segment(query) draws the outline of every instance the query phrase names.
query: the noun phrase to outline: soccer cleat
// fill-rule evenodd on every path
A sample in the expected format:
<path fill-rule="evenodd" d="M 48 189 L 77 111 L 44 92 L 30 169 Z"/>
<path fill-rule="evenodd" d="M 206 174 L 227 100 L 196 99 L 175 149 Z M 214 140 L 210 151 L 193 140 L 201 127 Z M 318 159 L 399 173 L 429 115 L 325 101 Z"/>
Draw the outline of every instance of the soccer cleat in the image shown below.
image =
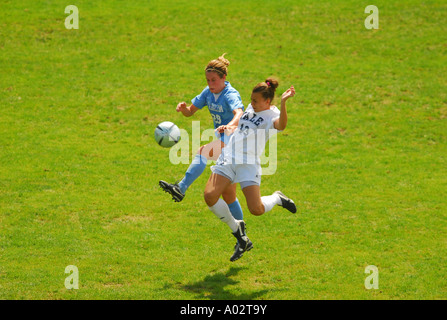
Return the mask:
<path fill-rule="evenodd" d="M 295 203 L 291 199 L 287 197 L 280 191 L 275 191 L 274 194 L 277 194 L 280 198 L 282 203 L 283 204 L 279 205 L 286 209 L 292 213 L 296 213 L 297 211 L 297 209 Z"/>
<path fill-rule="evenodd" d="M 172 195 L 172 199 L 176 202 L 178 202 L 182 201 L 185 196 L 186 195 L 181 192 L 180 188 L 177 183 L 173 184 L 168 183 L 162 180 L 160 180 L 159 183 L 160 187 L 166 192 L 171 194 Z"/>
<path fill-rule="evenodd" d="M 248 230 L 246 225 L 244 225 L 244 229 L 245 235 L 247 233 L 247 229 Z M 234 247 L 234 249 L 235 251 L 239 243 L 237 242 L 239 241 L 237 241 Z"/>
<path fill-rule="evenodd" d="M 238 229 L 236 232 L 232 233 L 236 238 L 238 242 L 235 247 L 235 251 L 230 259 L 232 262 L 237 260 L 241 258 L 244 252 L 251 250 L 253 247 L 253 245 L 249 238 L 246 236 L 245 231 L 245 223 L 242 219 L 236 222 L 238 222 Z"/>

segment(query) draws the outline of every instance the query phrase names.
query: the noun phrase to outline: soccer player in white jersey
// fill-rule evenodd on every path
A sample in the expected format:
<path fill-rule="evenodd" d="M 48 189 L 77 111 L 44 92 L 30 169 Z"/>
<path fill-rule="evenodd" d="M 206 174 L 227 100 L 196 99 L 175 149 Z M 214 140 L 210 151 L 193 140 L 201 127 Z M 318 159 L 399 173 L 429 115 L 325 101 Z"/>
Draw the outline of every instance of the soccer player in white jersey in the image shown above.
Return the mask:
<path fill-rule="evenodd" d="M 244 252 L 252 249 L 253 245 L 245 233 L 245 222 L 234 218 L 231 214 L 227 204 L 220 197 L 225 189 L 235 183 L 240 183 L 249 211 L 254 215 L 259 216 L 271 210 L 276 205 L 281 206 L 293 213 L 297 211 L 294 202 L 278 190 L 271 195 L 261 197 L 260 188 L 261 176 L 260 157 L 270 136 L 278 131 L 283 131 L 287 124 L 287 118 L 286 101 L 296 93 L 293 85 L 281 95 L 281 110 L 272 104 L 278 83 L 275 79 L 270 78 L 265 81 L 256 85 L 252 92 L 251 103 L 241 117 L 237 126 L 231 125 L 225 125 L 218 127 L 216 131 L 231 134 L 228 144 L 224 148 L 215 165 L 211 167 L 212 173 L 205 188 L 204 197 L 209 208 L 218 218 L 229 226 L 238 241 L 233 255 L 229 260 L 234 261 L 240 258 Z"/>
<path fill-rule="evenodd" d="M 197 111 L 207 106 L 212 117 L 215 129 L 223 125 L 238 125 L 239 118 L 243 113 L 244 107 L 239 93 L 226 79 L 230 62 L 224 56 L 225 54 L 218 58 L 210 61 L 205 68 L 205 74 L 208 86 L 198 95 L 192 100 L 192 104 L 188 107 L 186 103 L 182 102 L 177 105 L 176 111 L 181 113 L 187 117 L 193 116 Z M 199 148 L 198 152 L 188 168 L 182 180 L 177 183 L 172 184 L 162 180 L 159 181 L 160 187 L 166 192 L 170 193 L 174 201 L 178 202 L 182 201 L 185 196 L 186 191 L 191 185 L 203 172 L 206 167 L 208 159 L 216 160 L 220 154 L 221 150 L 228 141 L 228 136 L 221 133 L 219 139 L 212 142 Z M 222 197 L 228 205 L 232 214 L 236 219 L 241 220 L 243 217 L 242 209 L 236 195 L 236 183 L 223 191 Z"/>

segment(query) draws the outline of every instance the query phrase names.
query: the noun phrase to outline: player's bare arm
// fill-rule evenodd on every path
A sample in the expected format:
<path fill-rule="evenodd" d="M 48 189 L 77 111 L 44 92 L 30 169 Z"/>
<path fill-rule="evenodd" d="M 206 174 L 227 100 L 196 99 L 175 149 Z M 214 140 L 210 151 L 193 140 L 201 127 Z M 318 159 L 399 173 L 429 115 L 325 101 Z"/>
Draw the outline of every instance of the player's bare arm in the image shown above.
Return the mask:
<path fill-rule="evenodd" d="M 238 126 L 236 125 L 231 126 L 227 125 L 221 125 L 223 126 L 219 126 L 215 131 L 218 133 L 225 133 L 226 135 L 230 135 L 236 130 Z"/>
<path fill-rule="evenodd" d="M 185 117 L 190 117 L 198 110 L 200 109 L 193 105 L 192 105 L 188 107 L 186 103 L 185 102 L 181 102 L 177 105 L 176 110 L 177 112 L 181 112 Z"/>
<path fill-rule="evenodd" d="M 226 125 L 228 126 L 238 126 L 239 120 L 243 113 L 243 110 L 240 108 L 233 110 L 233 114 L 234 116 L 232 120 Z"/>
<path fill-rule="evenodd" d="M 215 131 L 219 133 L 224 133 L 227 135 L 229 135 L 233 133 L 237 128 L 239 121 L 239 120 L 243 113 L 243 110 L 240 108 L 233 110 L 234 117 L 233 118 L 227 125 L 223 125 L 218 127 Z"/>
<path fill-rule="evenodd" d="M 275 130 L 276 129 L 281 131 L 286 128 L 288 119 L 287 114 L 286 102 L 289 98 L 294 96 L 295 94 L 295 90 L 293 86 L 292 86 L 282 94 L 281 99 L 281 105 L 280 116 L 274 123 Z"/>

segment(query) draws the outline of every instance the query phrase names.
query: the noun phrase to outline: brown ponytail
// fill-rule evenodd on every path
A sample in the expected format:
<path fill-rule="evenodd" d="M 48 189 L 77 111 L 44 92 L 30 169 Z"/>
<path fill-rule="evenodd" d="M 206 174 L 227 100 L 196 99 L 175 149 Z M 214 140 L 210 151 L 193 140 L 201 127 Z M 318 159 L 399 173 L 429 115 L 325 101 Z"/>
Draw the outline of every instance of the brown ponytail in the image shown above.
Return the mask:
<path fill-rule="evenodd" d="M 272 103 L 275 95 L 275 92 L 278 86 L 279 85 L 277 80 L 270 77 L 269 78 L 265 80 L 265 82 L 260 83 L 255 86 L 252 92 L 255 93 L 261 93 L 264 99 L 270 99 L 270 103 Z"/>

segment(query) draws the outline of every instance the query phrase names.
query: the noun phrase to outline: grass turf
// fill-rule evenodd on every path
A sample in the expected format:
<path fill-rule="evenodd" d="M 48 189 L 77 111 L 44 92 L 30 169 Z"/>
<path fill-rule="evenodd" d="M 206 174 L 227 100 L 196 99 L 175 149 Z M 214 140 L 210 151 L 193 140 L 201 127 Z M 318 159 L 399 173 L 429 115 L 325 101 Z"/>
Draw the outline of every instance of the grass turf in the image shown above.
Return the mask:
<path fill-rule="evenodd" d="M 80 17 L 79 30 L 65 30 L 64 1 L 5 1 L 0 4 L 0 103 L 0 299 L 445 299 L 447 166 L 446 26 L 447 6 L 443 1 L 375 1 L 380 11 L 380 30 L 366 30 L 364 25 L 366 1 L 212 1 L 77 1 Z M 247 106 L 252 87 L 272 74 L 280 80 L 279 93 L 293 83 L 298 95 L 289 101 L 289 128 L 278 136 L 278 168 L 275 175 L 263 177 L 262 194 L 268 194 L 279 189 L 294 199 L 300 210 L 295 216 L 276 208 L 261 218 L 249 215 L 241 190 L 237 190 L 255 248 L 236 263 L 229 262 L 234 242 L 227 227 L 219 222 L 206 207 L 202 195 L 209 169 L 194 183 L 183 202 L 176 204 L 157 187 L 160 179 L 172 181 L 181 178 L 188 165 L 172 166 L 168 161 L 169 150 L 160 148 L 153 139 L 153 130 L 159 122 L 169 120 L 191 133 L 191 120 L 201 121 L 202 128 L 211 127 L 211 118 L 206 110 L 197 113 L 194 118 L 184 118 L 173 110 L 179 101 L 189 101 L 206 86 L 203 70 L 208 61 L 225 52 L 231 62 L 228 78 Z M 64 267 L 75 264 L 79 270 L 79 290 L 66 290 Z M 369 265 L 379 267 L 379 290 L 365 290 L 365 268 Z"/>

